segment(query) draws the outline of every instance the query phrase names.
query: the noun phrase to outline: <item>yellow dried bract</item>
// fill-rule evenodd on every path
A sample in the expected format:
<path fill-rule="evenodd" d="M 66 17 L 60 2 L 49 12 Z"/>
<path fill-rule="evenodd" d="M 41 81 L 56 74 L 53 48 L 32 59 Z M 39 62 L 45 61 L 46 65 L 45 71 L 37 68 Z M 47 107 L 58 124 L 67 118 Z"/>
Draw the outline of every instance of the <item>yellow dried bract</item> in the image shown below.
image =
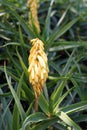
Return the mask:
<path fill-rule="evenodd" d="M 40 30 L 40 27 L 38 19 L 38 11 L 37 13 L 38 5 L 38 0 L 28 0 L 28 4 L 30 9 L 29 16 L 29 23 L 32 27 L 32 24 L 34 24 L 39 34 Z"/>
<path fill-rule="evenodd" d="M 47 57 L 44 51 L 44 49 L 43 45 L 44 45 L 42 41 L 37 38 L 32 40 L 31 41 L 32 47 L 30 51 L 30 55 L 28 61 L 29 59 L 29 66 L 28 70 L 29 74 L 29 80 L 32 85 L 35 95 L 36 98 L 38 98 L 43 87 L 45 82 L 46 82 L 46 80 L 48 76 L 48 70 L 49 72 L 48 68 Z"/>

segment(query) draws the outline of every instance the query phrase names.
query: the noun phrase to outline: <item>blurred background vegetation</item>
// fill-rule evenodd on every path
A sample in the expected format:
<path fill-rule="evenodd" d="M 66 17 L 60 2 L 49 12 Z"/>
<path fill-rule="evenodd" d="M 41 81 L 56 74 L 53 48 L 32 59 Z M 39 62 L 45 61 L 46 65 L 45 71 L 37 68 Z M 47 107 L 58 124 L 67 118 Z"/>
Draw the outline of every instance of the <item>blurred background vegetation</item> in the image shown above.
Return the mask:
<path fill-rule="evenodd" d="M 87 0 L 39 0 L 38 11 L 38 16 L 40 24 L 41 32 L 40 35 L 35 28 L 31 28 L 28 23 L 28 16 L 29 8 L 27 4 L 27 0 L 0 0 L 0 130 L 48 130 L 87 130 Z M 49 70 L 49 76 L 45 85 L 42 93 L 39 99 L 39 107 L 38 112 L 35 112 L 34 107 L 34 100 L 35 100 L 33 91 L 28 79 L 29 77 L 27 70 L 28 66 L 28 58 L 29 52 L 31 47 L 30 40 L 37 37 L 40 38 L 44 43 L 45 50 L 47 54 L 48 58 Z"/>

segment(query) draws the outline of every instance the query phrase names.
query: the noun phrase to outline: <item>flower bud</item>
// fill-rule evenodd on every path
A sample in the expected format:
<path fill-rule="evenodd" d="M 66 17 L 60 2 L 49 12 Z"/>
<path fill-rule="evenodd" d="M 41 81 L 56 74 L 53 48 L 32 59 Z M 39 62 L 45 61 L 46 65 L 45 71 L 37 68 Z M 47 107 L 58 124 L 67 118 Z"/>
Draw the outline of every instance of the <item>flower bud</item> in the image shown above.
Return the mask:
<path fill-rule="evenodd" d="M 29 80 L 33 88 L 35 95 L 36 98 L 38 98 L 41 92 L 45 82 L 46 82 L 46 80 L 48 76 L 48 71 L 49 71 L 48 67 L 48 63 L 46 53 L 44 51 L 44 45 L 42 41 L 37 38 L 36 38 L 32 40 L 31 39 L 32 49 L 31 47 L 29 58 L 28 57 L 29 62 L 29 66 L 28 70 L 29 74 Z"/>
<path fill-rule="evenodd" d="M 38 0 L 28 0 L 28 4 L 30 9 L 29 14 L 29 24 L 32 26 L 34 24 L 38 32 L 39 34 L 40 32 L 40 27 L 38 19 L 38 11 L 37 13 L 38 5 Z"/>

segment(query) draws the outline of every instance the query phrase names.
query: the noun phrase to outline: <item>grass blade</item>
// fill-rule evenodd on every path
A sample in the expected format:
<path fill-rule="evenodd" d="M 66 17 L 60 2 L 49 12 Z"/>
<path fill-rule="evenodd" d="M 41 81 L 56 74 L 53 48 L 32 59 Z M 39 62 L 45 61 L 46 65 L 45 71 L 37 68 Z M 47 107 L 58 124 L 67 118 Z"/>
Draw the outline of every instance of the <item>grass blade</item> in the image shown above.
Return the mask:
<path fill-rule="evenodd" d="M 26 74 L 27 79 L 29 79 L 28 76 L 29 78 L 28 70 L 23 61 L 22 58 L 17 50 L 16 49 L 17 55 L 18 57 L 23 70 L 24 70 L 25 76 Z"/>
<path fill-rule="evenodd" d="M 41 94 L 39 98 L 39 105 L 40 107 L 43 111 L 44 112 L 46 113 L 47 116 L 49 113 L 49 108 L 48 110 L 49 106 L 49 105 L 47 101 L 43 95 Z"/>
<path fill-rule="evenodd" d="M 31 115 L 27 117 L 23 123 L 22 128 L 22 130 L 25 130 L 27 125 L 30 125 L 32 123 L 36 123 L 47 119 L 47 115 L 46 117 L 43 113 L 39 112 L 37 113 L 31 114 Z M 30 130 L 30 127 L 29 128 Z"/>
<path fill-rule="evenodd" d="M 12 126 L 12 130 L 19 130 L 19 113 L 16 103 L 14 105 L 13 115 Z M 20 78 L 19 83 L 17 87 L 17 95 L 20 101 L 20 91 L 22 84 L 24 73 L 25 72 L 23 72 Z"/>
<path fill-rule="evenodd" d="M 60 119 L 64 121 L 66 124 L 70 126 L 76 130 L 83 130 L 69 117 L 68 115 L 61 111 L 62 112 L 58 112 L 57 115 Z"/>
<path fill-rule="evenodd" d="M 26 116 L 26 115 L 20 102 L 18 97 L 13 88 L 9 80 L 6 70 L 6 66 L 4 66 L 4 69 L 7 82 L 11 92 L 16 103 L 18 109 L 21 116 L 21 119 L 24 120 Z"/>
<path fill-rule="evenodd" d="M 55 110 L 54 111 L 57 109 L 60 104 L 64 99 L 75 87 L 74 87 L 70 89 L 69 89 L 66 93 L 61 96 L 54 105 Z"/>
<path fill-rule="evenodd" d="M 59 30 L 56 31 L 52 33 L 52 36 L 51 34 L 48 40 L 47 39 L 46 49 L 48 49 L 50 47 L 54 40 L 56 40 L 66 32 L 81 18 L 80 16 L 71 21 Z"/>
<path fill-rule="evenodd" d="M 50 28 L 50 18 L 51 14 L 52 6 L 54 2 L 54 0 L 51 0 L 50 5 L 48 11 L 48 13 L 46 18 L 44 30 L 43 35 L 43 36 L 46 40 L 49 36 Z"/>
<path fill-rule="evenodd" d="M 86 110 L 87 108 L 87 101 L 81 101 L 83 102 L 76 103 L 69 106 L 68 106 L 61 108 L 62 111 L 68 114 L 74 113 L 79 111 Z"/>
<path fill-rule="evenodd" d="M 4 111 L 0 124 L 0 130 L 2 125 L 2 124 L 4 120 L 5 117 L 6 120 L 6 124 L 4 125 L 7 125 L 9 130 L 12 130 L 12 117 L 9 107 L 9 103 L 8 105 L 5 99 L 6 98 L 0 98 L 1 100 L 1 102 L 3 106 L 3 111 Z M 0 94 L 3 94 L 3 92 L 0 88 Z"/>
<path fill-rule="evenodd" d="M 47 128 L 54 124 L 54 123 L 58 121 L 58 118 L 57 117 L 53 117 L 55 118 L 48 119 L 44 121 L 43 121 L 35 126 L 36 127 L 34 127 L 30 130 L 46 130 L 46 128 Z M 51 128 L 49 128 L 49 129 L 50 129 Z"/>

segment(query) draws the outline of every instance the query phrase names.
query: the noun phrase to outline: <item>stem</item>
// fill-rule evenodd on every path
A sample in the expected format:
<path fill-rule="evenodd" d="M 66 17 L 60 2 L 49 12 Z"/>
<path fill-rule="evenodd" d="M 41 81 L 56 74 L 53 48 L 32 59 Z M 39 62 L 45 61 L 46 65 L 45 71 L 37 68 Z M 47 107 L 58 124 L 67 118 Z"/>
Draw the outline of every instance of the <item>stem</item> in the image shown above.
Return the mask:
<path fill-rule="evenodd" d="M 35 110 L 37 113 L 38 109 L 38 98 L 39 97 L 35 98 Z"/>

